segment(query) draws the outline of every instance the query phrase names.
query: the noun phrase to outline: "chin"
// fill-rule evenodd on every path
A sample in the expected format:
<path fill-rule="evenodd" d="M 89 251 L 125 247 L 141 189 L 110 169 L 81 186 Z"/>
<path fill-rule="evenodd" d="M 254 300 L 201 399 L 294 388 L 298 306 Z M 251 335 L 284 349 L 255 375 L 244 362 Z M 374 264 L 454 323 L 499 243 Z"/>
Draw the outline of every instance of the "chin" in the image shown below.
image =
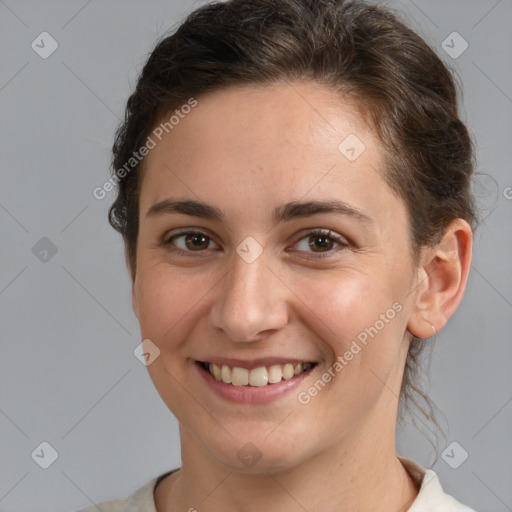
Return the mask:
<path fill-rule="evenodd" d="M 267 434 L 268 428 L 263 435 L 260 429 L 252 434 L 250 430 L 245 429 L 243 435 L 235 435 L 232 431 L 233 437 L 220 439 L 202 438 L 201 443 L 212 459 L 230 471 L 251 475 L 265 475 L 283 472 L 295 467 L 304 461 L 310 453 L 316 451 L 314 446 L 307 447 L 307 442 L 311 440 L 311 434 L 303 438 L 289 434 L 285 436 L 281 433 L 273 438 L 273 433 Z"/>
<path fill-rule="evenodd" d="M 263 452 L 253 445 L 248 443 L 234 453 L 228 454 L 224 452 L 217 454 L 215 461 L 230 471 L 242 474 L 268 476 L 268 474 L 275 474 L 284 472 L 294 467 L 300 463 L 300 460 L 295 460 L 294 455 L 285 451 L 281 451 L 278 453 Z"/>

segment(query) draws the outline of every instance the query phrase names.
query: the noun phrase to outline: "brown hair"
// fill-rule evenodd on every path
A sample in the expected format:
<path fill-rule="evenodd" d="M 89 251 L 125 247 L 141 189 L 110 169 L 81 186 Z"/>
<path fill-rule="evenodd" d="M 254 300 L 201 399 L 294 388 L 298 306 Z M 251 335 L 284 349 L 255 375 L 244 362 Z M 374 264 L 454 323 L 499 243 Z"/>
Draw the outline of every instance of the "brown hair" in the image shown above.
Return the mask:
<path fill-rule="evenodd" d="M 174 33 L 158 43 L 143 68 L 135 90 L 128 100 L 124 121 L 117 131 L 113 151 L 113 172 L 121 168 L 144 143 L 151 131 L 164 115 L 195 97 L 229 86 L 240 84 L 267 84 L 285 81 L 312 81 L 322 84 L 355 103 L 383 146 L 386 154 L 385 180 L 404 202 L 408 211 L 412 255 L 416 262 L 422 247 L 438 242 L 450 221 L 460 217 L 476 228 L 476 214 L 470 187 L 474 164 L 473 144 L 467 129 L 459 117 L 456 88 L 451 73 L 427 43 L 391 11 L 362 1 L 326 0 L 230 0 L 206 4 L 190 14 Z M 136 271 L 136 251 L 138 228 L 138 201 L 142 167 L 139 163 L 119 181 L 117 197 L 109 210 L 109 222 L 124 238 L 127 259 L 133 279 Z M 407 359 L 400 397 L 400 406 L 413 402 L 426 418 L 437 425 L 430 400 L 418 385 L 420 356 L 427 344 L 426 340 L 413 337 Z"/>

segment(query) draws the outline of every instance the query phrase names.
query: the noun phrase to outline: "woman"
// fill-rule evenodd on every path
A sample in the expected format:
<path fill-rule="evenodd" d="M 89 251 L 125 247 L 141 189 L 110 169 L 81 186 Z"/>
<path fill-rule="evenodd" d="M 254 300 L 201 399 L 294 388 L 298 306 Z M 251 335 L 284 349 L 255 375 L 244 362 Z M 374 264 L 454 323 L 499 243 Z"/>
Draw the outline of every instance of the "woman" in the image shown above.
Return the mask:
<path fill-rule="evenodd" d="M 241 510 L 246 511 L 471 511 L 444 492 L 434 472 L 395 452 L 395 430 L 399 405 L 415 394 L 414 369 L 421 351 L 444 326 L 461 302 L 470 268 L 475 214 L 469 186 L 473 169 L 472 141 L 458 115 L 456 90 L 449 71 L 426 43 L 386 9 L 340 0 L 231 0 L 201 7 L 154 49 L 142 72 L 114 144 L 113 179 L 120 188 L 110 211 L 110 222 L 124 237 L 127 264 L 133 281 L 132 306 L 140 324 L 145 359 L 153 384 L 180 424 L 182 467 L 151 480 L 128 499 L 99 504 L 101 511 Z"/>

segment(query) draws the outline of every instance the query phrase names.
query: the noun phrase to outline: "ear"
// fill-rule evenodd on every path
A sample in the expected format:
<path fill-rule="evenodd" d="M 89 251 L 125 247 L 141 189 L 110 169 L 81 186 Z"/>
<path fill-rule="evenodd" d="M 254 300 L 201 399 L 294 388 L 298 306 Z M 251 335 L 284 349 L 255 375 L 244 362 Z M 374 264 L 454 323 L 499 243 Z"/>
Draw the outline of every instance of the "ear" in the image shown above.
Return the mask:
<path fill-rule="evenodd" d="M 471 226 L 464 219 L 454 219 L 446 229 L 442 239 L 435 247 L 426 248 L 421 256 L 416 287 L 414 291 L 414 303 L 407 327 L 412 334 L 421 338 L 428 338 L 441 330 L 460 304 L 465 290 L 472 259 L 472 246 L 473 238 Z"/>

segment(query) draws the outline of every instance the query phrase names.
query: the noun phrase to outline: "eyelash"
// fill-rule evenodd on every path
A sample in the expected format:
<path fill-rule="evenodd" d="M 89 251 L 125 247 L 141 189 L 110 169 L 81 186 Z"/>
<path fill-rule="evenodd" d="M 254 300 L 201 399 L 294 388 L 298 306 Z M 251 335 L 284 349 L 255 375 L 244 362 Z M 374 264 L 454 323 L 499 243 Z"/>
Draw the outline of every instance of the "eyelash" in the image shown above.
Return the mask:
<path fill-rule="evenodd" d="M 303 239 L 322 236 L 328 238 L 341 246 L 336 249 L 332 249 L 323 253 L 311 253 L 315 256 L 307 258 L 314 259 L 330 257 L 339 252 L 340 250 L 348 248 L 350 244 L 346 239 L 327 229 L 313 229 L 297 240 L 294 245 Z M 194 252 L 200 253 L 205 251 L 185 251 L 172 245 L 173 240 L 180 237 L 188 235 L 204 235 L 207 239 L 212 240 L 210 236 L 201 231 L 191 230 L 187 230 L 176 233 L 162 242 L 162 244 L 168 250 L 179 255 L 191 256 L 201 256 L 198 254 L 194 254 Z M 299 251 L 291 251 L 294 252 L 301 252 Z"/>

